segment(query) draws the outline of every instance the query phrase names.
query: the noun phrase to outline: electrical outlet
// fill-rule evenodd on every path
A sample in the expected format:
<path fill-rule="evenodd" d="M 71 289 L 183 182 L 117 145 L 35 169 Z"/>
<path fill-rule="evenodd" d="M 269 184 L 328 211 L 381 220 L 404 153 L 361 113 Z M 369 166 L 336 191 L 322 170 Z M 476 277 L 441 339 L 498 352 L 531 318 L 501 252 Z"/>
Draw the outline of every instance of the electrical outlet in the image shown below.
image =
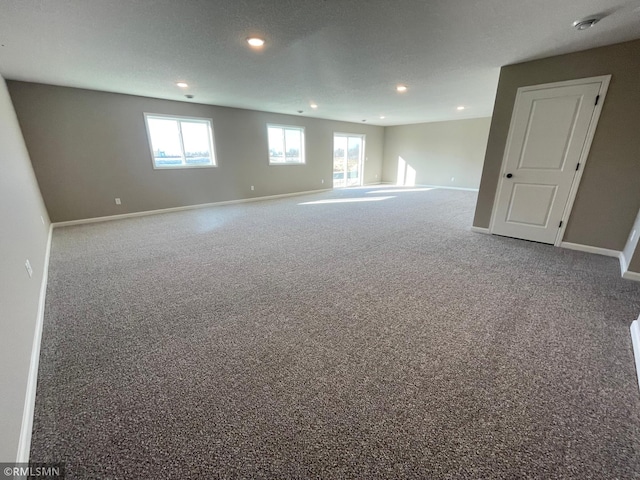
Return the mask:
<path fill-rule="evenodd" d="M 25 267 L 30 278 L 32 277 L 33 271 L 30 263 L 28 259 L 27 259 L 25 263 Z"/>
<path fill-rule="evenodd" d="M 254 187 L 255 186 L 251 185 L 251 190 L 254 191 Z"/>
<path fill-rule="evenodd" d="M 115 198 L 115 204 L 117 205 L 121 205 L 121 199 L 119 198 Z"/>

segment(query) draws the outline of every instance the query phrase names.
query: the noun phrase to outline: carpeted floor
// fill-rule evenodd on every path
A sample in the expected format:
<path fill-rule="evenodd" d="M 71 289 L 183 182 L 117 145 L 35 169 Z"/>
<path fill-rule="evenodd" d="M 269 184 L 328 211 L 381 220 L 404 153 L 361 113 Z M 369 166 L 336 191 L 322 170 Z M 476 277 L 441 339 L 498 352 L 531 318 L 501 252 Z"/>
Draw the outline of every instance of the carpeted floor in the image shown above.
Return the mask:
<path fill-rule="evenodd" d="M 52 248 L 31 455 L 33 461 L 65 461 L 70 479 L 269 478 L 439 478 L 508 479 L 523 478 L 628 479 L 640 476 L 640 398 L 628 327 L 640 312 L 640 283 L 620 279 L 618 260 L 529 242 L 470 232 L 476 193 L 446 190 L 393 192 L 392 188 L 355 189 L 56 229 Z"/>

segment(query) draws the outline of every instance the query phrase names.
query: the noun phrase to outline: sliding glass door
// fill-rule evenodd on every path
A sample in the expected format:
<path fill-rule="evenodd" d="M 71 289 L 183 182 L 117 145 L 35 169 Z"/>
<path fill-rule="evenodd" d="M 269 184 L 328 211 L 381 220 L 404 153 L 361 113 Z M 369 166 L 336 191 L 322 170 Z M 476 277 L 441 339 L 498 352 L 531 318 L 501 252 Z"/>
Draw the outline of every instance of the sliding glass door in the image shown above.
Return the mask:
<path fill-rule="evenodd" d="M 363 166 L 365 139 L 364 135 L 334 133 L 334 151 L 333 188 L 339 188 L 361 186 L 363 182 Z"/>

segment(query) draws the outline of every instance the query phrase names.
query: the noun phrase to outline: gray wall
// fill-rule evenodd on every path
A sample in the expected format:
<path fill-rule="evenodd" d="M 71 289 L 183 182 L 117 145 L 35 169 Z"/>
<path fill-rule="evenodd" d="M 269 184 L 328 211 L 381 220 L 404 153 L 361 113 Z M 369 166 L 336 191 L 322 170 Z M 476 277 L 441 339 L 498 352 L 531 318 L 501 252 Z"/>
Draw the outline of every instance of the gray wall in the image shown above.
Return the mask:
<path fill-rule="evenodd" d="M 17 452 L 39 301 L 49 227 L 49 221 L 17 120 L 4 80 L 0 76 L 0 156 L 2 164 L 0 179 L 0 252 L 0 336 L 2 343 L 0 355 L 0 462 L 15 462 Z M 33 270 L 33 277 L 29 277 L 25 268 L 25 259 L 30 260 Z"/>
<path fill-rule="evenodd" d="M 474 222 L 477 227 L 489 227 L 491 214 L 516 93 L 518 87 L 601 75 L 612 74 L 612 79 L 577 195 L 563 241 L 615 250 L 623 250 L 640 204 L 640 40 L 504 67 L 501 71 L 488 142 Z"/>
<path fill-rule="evenodd" d="M 377 183 L 381 177 L 384 129 L 380 127 L 181 102 L 78 89 L 11 81 L 8 85 L 41 190 L 52 221 L 56 222 L 197 204 L 270 195 L 332 188 L 333 132 L 366 134 L 364 183 Z M 218 168 L 174 170 L 153 170 L 143 115 L 144 112 L 212 118 L 213 122 Z M 305 126 L 306 165 L 268 166 L 267 123 Z M 121 198 L 122 206 L 115 205 L 115 197 Z"/>
<path fill-rule="evenodd" d="M 491 120 L 489 117 L 474 119 L 427 123 L 390 127 L 385 128 L 383 174 L 383 181 L 397 184 L 399 156 L 416 171 L 416 184 L 477 188 L 480 184 L 480 180 Z"/>

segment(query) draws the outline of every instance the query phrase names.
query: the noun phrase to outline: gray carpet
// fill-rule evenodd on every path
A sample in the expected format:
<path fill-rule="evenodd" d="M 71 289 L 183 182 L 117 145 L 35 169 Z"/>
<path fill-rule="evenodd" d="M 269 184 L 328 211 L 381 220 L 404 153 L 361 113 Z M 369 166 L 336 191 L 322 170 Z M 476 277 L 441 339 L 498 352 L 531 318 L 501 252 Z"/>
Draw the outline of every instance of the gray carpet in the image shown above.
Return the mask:
<path fill-rule="evenodd" d="M 376 198 L 374 188 L 347 190 L 58 229 L 54 230 L 31 455 L 33 461 L 66 461 L 68 478 L 150 479 L 171 478 L 564 478 L 587 479 L 638 478 L 640 467 L 640 400 L 628 328 L 640 312 L 640 284 L 621 279 L 618 260 L 529 242 L 469 232 L 476 196 L 473 192 L 442 190 L 385 194 L 394 197 L 382 201 L 302 204 L 326 200 Z"/>

